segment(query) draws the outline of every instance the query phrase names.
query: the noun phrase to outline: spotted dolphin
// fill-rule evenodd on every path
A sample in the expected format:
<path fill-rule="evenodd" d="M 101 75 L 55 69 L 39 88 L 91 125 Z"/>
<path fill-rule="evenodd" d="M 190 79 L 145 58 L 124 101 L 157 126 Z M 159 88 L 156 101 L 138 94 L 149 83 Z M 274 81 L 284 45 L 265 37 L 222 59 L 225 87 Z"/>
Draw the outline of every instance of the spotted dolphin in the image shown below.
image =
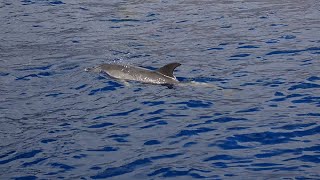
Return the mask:
<path fill-rule="evenodd" d="M 178 63 L 174 62 L 176 63 L 171 63 L 164 66 L 156 70 L 151 70 L 144 68 L 135 66 L 118 64 L 112 63 L 108 64 L 104 64 L 91 68 L 86 68 L 85 71 L 89 71 L 106 73 L 109 76 L 116 79 L 125 80 L 139 81 L 140 82 L 154 84 L 169 85 L 173 85 L 179 83 L 178 79 L 173 75 L 173 71 L 182 64 Z"/>

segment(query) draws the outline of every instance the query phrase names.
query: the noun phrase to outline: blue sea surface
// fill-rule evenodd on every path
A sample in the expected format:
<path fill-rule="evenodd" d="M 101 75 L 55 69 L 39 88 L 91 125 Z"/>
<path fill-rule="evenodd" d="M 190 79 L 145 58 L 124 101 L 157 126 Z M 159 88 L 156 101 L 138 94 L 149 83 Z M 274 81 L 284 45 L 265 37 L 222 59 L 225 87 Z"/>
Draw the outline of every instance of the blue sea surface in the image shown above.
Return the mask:
<path fill-rule="evenodd" d="M 37 179 L 226 179 L 320 179 L 320 4 L 319 0 L 265 1 L 255 0 L 245 1 L 233 0 L 201 1 L 195 0 L 161 1 L 141 0 L 124 1 L 116 0 L 101 1 L 49 0 L 2 0 L 0 6 L 0 179 L 32 180 Z M 184 86 L 169 87 L 132 82 L 124 83 L 96 73 L 84 72 L 85 68 L 112 62 L 127 64 L 155 69 L 172 62 L 183 64 L 174 71 L 178 79 L 185 82 L 197 82 Z"/>

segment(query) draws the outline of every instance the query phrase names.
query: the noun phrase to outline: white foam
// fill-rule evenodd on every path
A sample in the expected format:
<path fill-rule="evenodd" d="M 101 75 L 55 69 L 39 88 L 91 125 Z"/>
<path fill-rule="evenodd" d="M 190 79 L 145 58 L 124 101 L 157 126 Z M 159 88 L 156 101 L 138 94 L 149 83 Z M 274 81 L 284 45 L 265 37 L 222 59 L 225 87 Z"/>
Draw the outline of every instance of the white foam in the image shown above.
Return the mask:
<path fill-rule="evenodd" d="M 177 84 L 177 85 L 182 86 L 186 86 L 201 87 L 212 88 L 216 90 L 220 90 L 224 89 L 220 87 L 213 84 L 202 82 L 191 81 L 189 82 L 182 82 Z"/>

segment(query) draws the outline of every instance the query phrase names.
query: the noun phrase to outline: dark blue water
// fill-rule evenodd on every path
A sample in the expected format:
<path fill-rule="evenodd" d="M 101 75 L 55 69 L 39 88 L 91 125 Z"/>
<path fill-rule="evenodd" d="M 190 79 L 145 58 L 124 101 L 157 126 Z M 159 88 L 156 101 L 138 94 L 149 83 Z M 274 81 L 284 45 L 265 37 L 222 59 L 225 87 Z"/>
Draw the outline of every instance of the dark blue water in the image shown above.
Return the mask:
<path fill-rule="evenodd" d="M 11 1 L 3 0 L 0 4 L 0 173 L 0 179 L 165 179 L 320 179 L 320 5 L 318 0 L 293 1 L 194 1 L 115 1 L 33 0 Z M 115 80 L 97 74 L 85 72 L 84 68 L 113 61 L 156 69 L 170 62 L 178 62 L 182 64 L 174 73 L 180 80 L 206 83 L 221 87 L 221 89 L 199 86 L 178 86 L 171 89 L 161 86 L 130 82 L 129 86 Z"/>

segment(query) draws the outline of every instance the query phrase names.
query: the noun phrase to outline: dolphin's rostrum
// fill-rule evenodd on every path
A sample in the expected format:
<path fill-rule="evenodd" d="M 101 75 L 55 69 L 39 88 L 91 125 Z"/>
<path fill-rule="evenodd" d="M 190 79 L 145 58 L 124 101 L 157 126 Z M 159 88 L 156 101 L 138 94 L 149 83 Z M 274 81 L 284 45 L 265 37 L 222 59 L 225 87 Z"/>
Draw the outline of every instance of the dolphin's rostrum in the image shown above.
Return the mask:
<path fill-rule="evenodd" d="M 182 64 L 178 63 L 170 63 L 156 70 L 150 70 L 140 67 L 133 66 L 129 65 L 113 64 L 103 64 L 96 67 L 84 69 L 87 71 L 101 72 L 105 73 L 111 77 L 114 78 L 122 80 L 130 80 L 154 84 L 160 84 L 167 85 L 167 84 L 171 85 L 175 84 L 179 82 L 173 74 L 174 69 Z"/>

